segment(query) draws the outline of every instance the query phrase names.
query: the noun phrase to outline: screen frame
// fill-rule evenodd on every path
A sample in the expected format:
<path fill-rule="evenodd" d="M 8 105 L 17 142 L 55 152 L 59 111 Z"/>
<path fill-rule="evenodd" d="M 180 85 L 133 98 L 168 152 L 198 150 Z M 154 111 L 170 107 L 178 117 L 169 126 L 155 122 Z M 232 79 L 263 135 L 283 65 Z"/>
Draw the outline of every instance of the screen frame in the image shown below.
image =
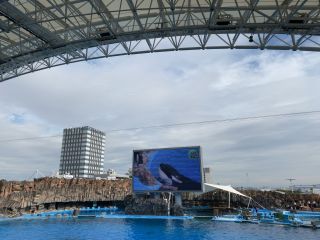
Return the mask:
<path fill-rule="evenodd" d="M 132 191 L 134 193 L 145 193 L 152 192 L 156 193 L 167 192 L 177 193 L 190 192 L 204 192 L 204 182 L 203 167 L 202 154 L 202 150 L 201 146 L 183 146 L 181 147 L 172 147 L 160 148 L 140 149 L 135 149 L 133 150 L 132 159 L 132 181 L 131 179 Z M 200 173 L 201 179 L 201 189 L 199 190 L 134 190 L 134 176 L 133 172 L 134 168 L 134 161 L 135 153 L 138 152 L 148 151 L 165 150 L 185 149 L 186 148 L 198 148 L 199 150 Z"/>

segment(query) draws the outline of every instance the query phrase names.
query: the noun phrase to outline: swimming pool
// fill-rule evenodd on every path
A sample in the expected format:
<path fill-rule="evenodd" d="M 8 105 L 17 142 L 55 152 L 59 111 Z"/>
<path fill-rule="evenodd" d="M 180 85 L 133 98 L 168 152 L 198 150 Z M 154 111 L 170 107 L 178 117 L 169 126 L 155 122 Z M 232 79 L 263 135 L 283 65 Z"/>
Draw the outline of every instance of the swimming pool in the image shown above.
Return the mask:
<path fill-rule="evenodd" d="M 27 240 L 79 240 L 140 239 L 144 240 L 151 239 L 174 239 L 178 240 L 187 239 L 221 239 L 225 240 L 230 239 L 241 239 L 268 240 L 273 239 L 282 240 L 302 238 L 305 240 L 312 240 L 319 239 L 320 234 L 319 230 L 306 229 L 281 226 L 242 224 L 214 222 L 210 220 L 184 219 L 186 220 L 160 219 L 120 219 L 116 218 L 112 219 L 101 218 L 91 219 L 84 219 L 63 218 L 59 219 L 39 219 L 0 221 L 0 240 L 18 240 L 22 239 Z"/>

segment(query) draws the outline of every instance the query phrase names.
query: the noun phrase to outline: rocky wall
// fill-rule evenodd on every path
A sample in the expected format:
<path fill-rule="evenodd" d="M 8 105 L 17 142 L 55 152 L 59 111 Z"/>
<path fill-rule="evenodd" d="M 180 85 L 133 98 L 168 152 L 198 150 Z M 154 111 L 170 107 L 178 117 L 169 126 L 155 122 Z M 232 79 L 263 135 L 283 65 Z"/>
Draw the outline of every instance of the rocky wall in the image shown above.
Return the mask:
<path fill-rule="evenodd" d="M 23 211 L 27 209 L 31 209 L 44 204 L 54 207 L 58 202 L 62 206 L 66 203 L 103 202 L 118 201 L 122 201 L 126 207 L 127 214 L 147 214 L 166 215 L 168 211 L 166 202 L 162 199 L 134 198 L 130 197 L 131 193 L 131 179 L 115 180 L 73 179 L 43 178 L 32 181 L 12 181 L 0 180 L 0 210 L 7 209 Z M 287 192 L 284 194 L 280 192 L 266 192 L 254 190 L 243 190 L 242 193 L 252 197 L 254 201 L 251 201 L 251 206 L 259 207 L 261 205 L 267 208 L 294 208 L 302 206 L 300 209 L 308 210 L 308 203 L 316 203 L 315 209 L 320 210 L 320 195 L 310 194 L 304 194 Z M 215 191 L 202 194 L 200 193 L 182 193 L 183 206 L 187 207 L 198 206 L 221 207 L 227 207 L 228 201 L 228 193 L 221 191 Z M 245 207 L 248 203 L 248 199 L 246 198 L 231 194 L 231 207 Z"/>
<path fill-rule="evenodd" d="M 79 202 L 102 201 L 122 201 L 125 197 L 131 193 L 131 180 L 127 179 L 119 180 L 105 180 L 83 179 L 70 179 L 48 178 L 44 178 L 40 179 L 36 179 L 33 181 L 10 181 L 0 180 L 0 209 L 2 208 L 21 209 L 47 203 L 66 202 Z"/>

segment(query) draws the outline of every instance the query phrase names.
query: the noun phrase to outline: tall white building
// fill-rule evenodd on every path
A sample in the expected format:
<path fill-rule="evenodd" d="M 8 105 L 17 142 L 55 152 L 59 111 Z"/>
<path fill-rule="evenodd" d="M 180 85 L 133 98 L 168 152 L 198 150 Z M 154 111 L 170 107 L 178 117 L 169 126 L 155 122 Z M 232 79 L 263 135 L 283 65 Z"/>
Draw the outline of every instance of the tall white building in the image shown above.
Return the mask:
<path fill-rule="evenodd" d="M 106 137 L 104 132 L 95 129 L 87 126 L 83 127 L 73 128 L 64 129 L 63 134 L 62 146 L 60 162 L 59 171 L 60 175 L 66 174 L 70 174 L 77 178 L 92 178 L 96 175 L 103 173 L 104 159 L 105 137 Z"/>
<path fill-rule="evenodd" d="M 203 175 L 204 173 L 203 179 L 204 177 L 204 183 L 213 183 L 212 171 L 211 167 L 204 167 L 203 170 Z"/>

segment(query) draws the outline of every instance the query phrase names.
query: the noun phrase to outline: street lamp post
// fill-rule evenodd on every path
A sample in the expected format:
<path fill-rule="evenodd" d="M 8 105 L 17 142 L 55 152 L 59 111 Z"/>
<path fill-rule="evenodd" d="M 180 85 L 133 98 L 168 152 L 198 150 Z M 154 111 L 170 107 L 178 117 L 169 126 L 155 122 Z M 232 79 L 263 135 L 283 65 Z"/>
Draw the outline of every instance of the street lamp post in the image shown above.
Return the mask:
<path fill-rule="evenodd" d="M 287 178 L 289 179 L 285 179 L 288 180 L 290 182 L 291 192 L 293 192 L 293 187 L 292 182 L 296 180 L 297 179 L 291 178 Z"/>

